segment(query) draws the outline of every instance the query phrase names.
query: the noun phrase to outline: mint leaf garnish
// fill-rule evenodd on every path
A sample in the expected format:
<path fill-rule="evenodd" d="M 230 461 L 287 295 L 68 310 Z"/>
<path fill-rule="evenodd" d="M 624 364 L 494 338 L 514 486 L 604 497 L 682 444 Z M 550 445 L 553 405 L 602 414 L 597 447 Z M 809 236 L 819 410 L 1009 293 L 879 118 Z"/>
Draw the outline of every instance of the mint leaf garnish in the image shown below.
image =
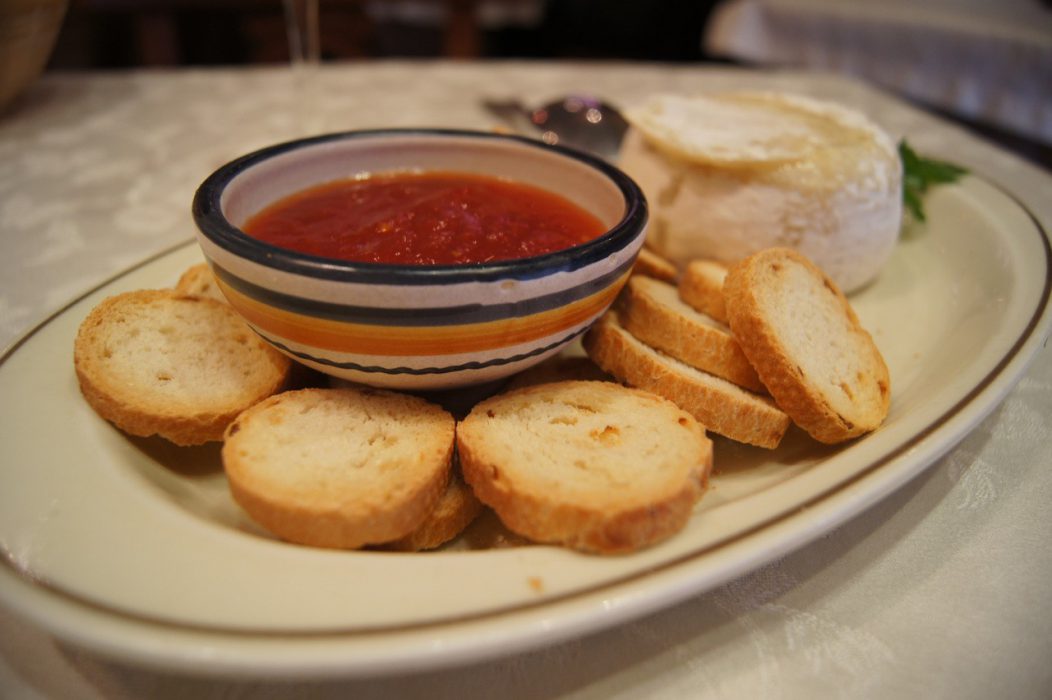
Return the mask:
<path fill-rule="evenodd" d="M 905 140 L 901 140 L 898 149 L 904 167 L 903 182 L 903 198 L 904 206 L 917 221 L 926 222 L 926 217 L 923 204 L 924 196 L 932 186 L 954 182 L 967 173 L 967 169 L 948 162 L 928 158 L 918 155 Z"/>

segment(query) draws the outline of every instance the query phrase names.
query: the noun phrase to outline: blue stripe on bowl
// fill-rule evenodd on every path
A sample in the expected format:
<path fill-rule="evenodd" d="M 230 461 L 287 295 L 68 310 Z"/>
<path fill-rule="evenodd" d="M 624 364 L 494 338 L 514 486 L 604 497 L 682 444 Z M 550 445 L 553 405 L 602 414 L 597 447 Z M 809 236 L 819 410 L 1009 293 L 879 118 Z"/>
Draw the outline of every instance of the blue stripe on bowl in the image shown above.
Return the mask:
<path fill-rule="evenodd" d="M 589 297 L 607 288 L 635 264 L 632 257 L 616 269 L 571 288 L 514 302 L 495 304 L 481 303 L 447 307 L 379 308 L 320 301 L 287 294 L 264 288 L 237 276 L 213 262 L 213 271 L 223 282 L 248 297 L 272 307 L 300 315 L 343 322 L 385 326 L 409 326 L 413 327 L 448 326 L 483 322 L 530 315 L 562 307 L 575 301 Z"/>

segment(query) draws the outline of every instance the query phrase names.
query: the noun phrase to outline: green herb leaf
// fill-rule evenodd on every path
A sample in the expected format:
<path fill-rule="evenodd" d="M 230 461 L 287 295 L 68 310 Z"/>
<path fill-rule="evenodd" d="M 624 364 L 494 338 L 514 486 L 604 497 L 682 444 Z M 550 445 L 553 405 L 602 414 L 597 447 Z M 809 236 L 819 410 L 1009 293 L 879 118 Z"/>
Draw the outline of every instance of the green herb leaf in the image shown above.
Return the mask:
<path fill-rule="evenodd" d="M 917 154 L 903 139 L 899 144 L 899 152 L 903 165 L 903 204 L 912 217 L 921 222 L 927 221 L 922 201 L 930 187 L 954 182 L 967 173 L 967 169 L 951 163 L 923 157 Z"/>
<path fill-rule="evenodd" d="M 927 221 L 923 206 L 922 200 L 916 190 L 906 187 L 903 192 L 903 201 L 906 208 L 912 217 L 918 221 L 923 222 Z"/>

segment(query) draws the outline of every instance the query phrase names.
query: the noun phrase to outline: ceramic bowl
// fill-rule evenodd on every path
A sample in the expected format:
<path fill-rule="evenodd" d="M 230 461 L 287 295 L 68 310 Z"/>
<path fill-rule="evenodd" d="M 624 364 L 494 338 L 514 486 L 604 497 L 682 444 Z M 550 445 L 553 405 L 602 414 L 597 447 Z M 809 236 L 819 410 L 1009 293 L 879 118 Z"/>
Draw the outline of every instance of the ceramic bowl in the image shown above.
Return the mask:
<path fill-rule="evenodd" d="M 580 336 L 608 308 L 627 278 L 645 236 L 647 204 L 637 185 L 617 168 L 589 155 L 520 137 L 486 132 L 439 130 L 376 130 L 329 134 L 272 146 L 242 157 L 218 169 L 198 188 L 193 205 L 199 243 L 228 301 L 263 338 L 298 361 L 333 376 L 368 385 L 407 390 L 447 389 L 503 379 L 556 353 Z M 239 226 L 270 203 L 311 186 L 343 178 L 408 170 L 458 171 L 507 178 L 557 192 L 598 217 L 607 227 L 606 233 L 590 242 L 543 256 L 496 263 L 426 266 L 357 263 L 312 256 L 268 245 L 243 233 Z"/>

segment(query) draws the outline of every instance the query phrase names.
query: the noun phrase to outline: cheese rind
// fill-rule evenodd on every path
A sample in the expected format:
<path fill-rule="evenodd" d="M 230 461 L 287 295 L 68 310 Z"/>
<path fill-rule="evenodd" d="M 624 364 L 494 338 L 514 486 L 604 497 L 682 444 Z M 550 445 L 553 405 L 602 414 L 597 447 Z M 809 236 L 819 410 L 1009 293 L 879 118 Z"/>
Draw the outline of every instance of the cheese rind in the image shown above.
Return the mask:
<path fill-rule="evenodd" d="M 627 114 L 631 125 L 618 164 L 639 183 L 650 203 L 652 220 L 647 244 L 679 265 L 703 256 L 731 264 L 759 250 L 779 246 L 795 248 L 813 260 L 847 293 L 858 289 L 874 279 L 889 258 L 897 240 L 902 218 L 901 186 L 903 170 L 892 138 L 863 115 L 841 106 L 808 98 L 774 93 L 735 93 L 693 97 L 659 96 Z"/>

